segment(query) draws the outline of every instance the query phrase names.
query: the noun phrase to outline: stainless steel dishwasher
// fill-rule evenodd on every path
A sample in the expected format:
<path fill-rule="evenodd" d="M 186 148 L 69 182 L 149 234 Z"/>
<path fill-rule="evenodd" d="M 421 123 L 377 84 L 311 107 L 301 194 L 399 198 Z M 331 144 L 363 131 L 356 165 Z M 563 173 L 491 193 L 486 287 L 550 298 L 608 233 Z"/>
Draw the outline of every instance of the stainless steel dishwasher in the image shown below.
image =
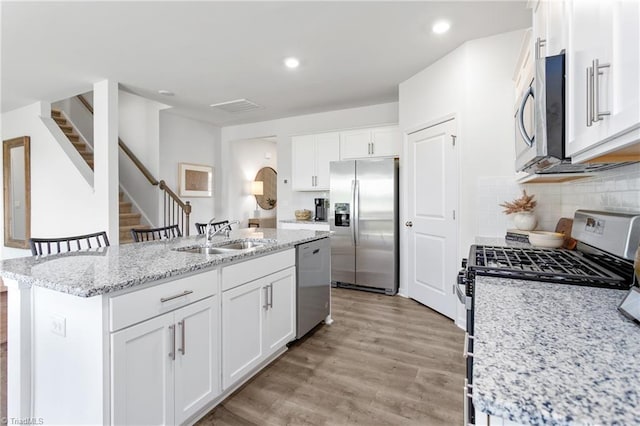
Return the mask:
<path fill-rule="evenodd" d="M 323 238 L 318 240 L 296 246 L 297 284 L 297 328 L 296 339 L 301 338 L 322 321 L 330 314 L 331 267 L 330 262 L 330 238 Z"/>

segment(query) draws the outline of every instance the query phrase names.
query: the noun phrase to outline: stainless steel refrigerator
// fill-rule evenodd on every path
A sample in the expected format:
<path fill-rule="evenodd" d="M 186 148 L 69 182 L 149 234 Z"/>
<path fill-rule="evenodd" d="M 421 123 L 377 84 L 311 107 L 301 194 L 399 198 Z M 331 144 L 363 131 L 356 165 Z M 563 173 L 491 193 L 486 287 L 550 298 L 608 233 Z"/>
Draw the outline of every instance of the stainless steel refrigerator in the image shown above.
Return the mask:
<path fill-rule="evenodd" d="M 333 285 L 383 292 L 391 295 L 396 293 L 398 288 L 398 245 L 398 159 L 368 159 L 334 162 L 330 162 L 330 200 L 329 219 L 331 234 L 331 279 Z"/>

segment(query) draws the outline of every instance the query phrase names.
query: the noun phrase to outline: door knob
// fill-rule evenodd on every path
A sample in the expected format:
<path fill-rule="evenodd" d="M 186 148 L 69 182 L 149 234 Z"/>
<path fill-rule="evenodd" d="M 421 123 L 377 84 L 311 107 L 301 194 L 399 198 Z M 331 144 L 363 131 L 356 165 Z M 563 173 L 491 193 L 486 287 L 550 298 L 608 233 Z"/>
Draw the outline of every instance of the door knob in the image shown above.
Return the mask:
<path fill-rule="evenodd" d="M 413 225 L 412 221 L 407 221 L 405 224 L 406 227 L 412 227 Z"/>

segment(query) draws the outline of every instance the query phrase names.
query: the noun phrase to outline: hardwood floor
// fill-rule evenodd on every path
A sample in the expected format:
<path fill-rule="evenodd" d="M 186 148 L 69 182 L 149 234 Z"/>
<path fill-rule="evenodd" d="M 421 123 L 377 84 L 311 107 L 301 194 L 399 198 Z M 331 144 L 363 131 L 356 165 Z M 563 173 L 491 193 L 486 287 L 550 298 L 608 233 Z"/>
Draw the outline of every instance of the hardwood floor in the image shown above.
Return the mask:
<path fill-rule="evenodd" d="M 465 369 L 462 353 L 464 333 L 450 320 L 412 300 L 344 289 L 332 289 L 332 300 L 334 325 L 319 327 L 313 335 L 293 344 L 287 352 L 204 417 L 197 425 L 348 425 L 353 424 L 376 425 L 457 425 L 463 422 L 463 392 Z"/>

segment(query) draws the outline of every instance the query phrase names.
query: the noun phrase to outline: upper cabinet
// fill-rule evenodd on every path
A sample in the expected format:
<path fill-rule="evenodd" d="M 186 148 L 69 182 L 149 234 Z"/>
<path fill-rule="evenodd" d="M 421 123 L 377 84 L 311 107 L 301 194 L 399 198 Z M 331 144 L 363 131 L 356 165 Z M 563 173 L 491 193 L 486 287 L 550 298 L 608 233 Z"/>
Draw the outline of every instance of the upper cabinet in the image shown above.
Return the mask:
<path fill-rule="evenodd" d="M 339 133 L 325 133 L 324 134 L 297 136 L 292 138 L 292 189 L 298 191 L 325 191 L 329 189 L 329 162 L 340 160 L 340 137 Z"/>
<path fill-rule="evenodd" d="M 399 155 L 401 143 L 401 136 L 398 126 L 386 126 L 380 127 L 292 137 L 292 190 L 297 191 L 329 191 L 329 179 L 330 175 L 329 166 L 331 161 L 383 157 L 395 157 Z"/>
<path fill-rule="evenodd" d="M 565 29 L 569 8 L 567 2 L 559 1 L 538 1 L 533 3 L 533 30 L 534 36 L 532 41 L 535 58 L 560 54 L 566 48 L 568 35 Z"/>
<path fill-rule="evenodd" d="M 596 160 L 616 161 L 616 152 L 636 153 L 637 160 L 640 140 L 640 6 L 639 2 L 615 1 L 573 1 L 566 4 L 568 19 L 566 30 L 568 35 L 567 52 L 567 126 L 566 153 L 576 162 Z M 624 155 L 619 157 L 620 161 L 634 159 Z M 561 30 L 564 26 L 559 22 L 553 25 Z"/>
<path fill-rule="evenodd" d="M 350 159 L 357 159 L 375 157 L 393 157 L 399 155 L 400 147 L 400 132 L 397 126 L 384 127 L 369 129 L 363 129 L 341 132 L 340 149 L 341 159 L 345 160 Z"/>

